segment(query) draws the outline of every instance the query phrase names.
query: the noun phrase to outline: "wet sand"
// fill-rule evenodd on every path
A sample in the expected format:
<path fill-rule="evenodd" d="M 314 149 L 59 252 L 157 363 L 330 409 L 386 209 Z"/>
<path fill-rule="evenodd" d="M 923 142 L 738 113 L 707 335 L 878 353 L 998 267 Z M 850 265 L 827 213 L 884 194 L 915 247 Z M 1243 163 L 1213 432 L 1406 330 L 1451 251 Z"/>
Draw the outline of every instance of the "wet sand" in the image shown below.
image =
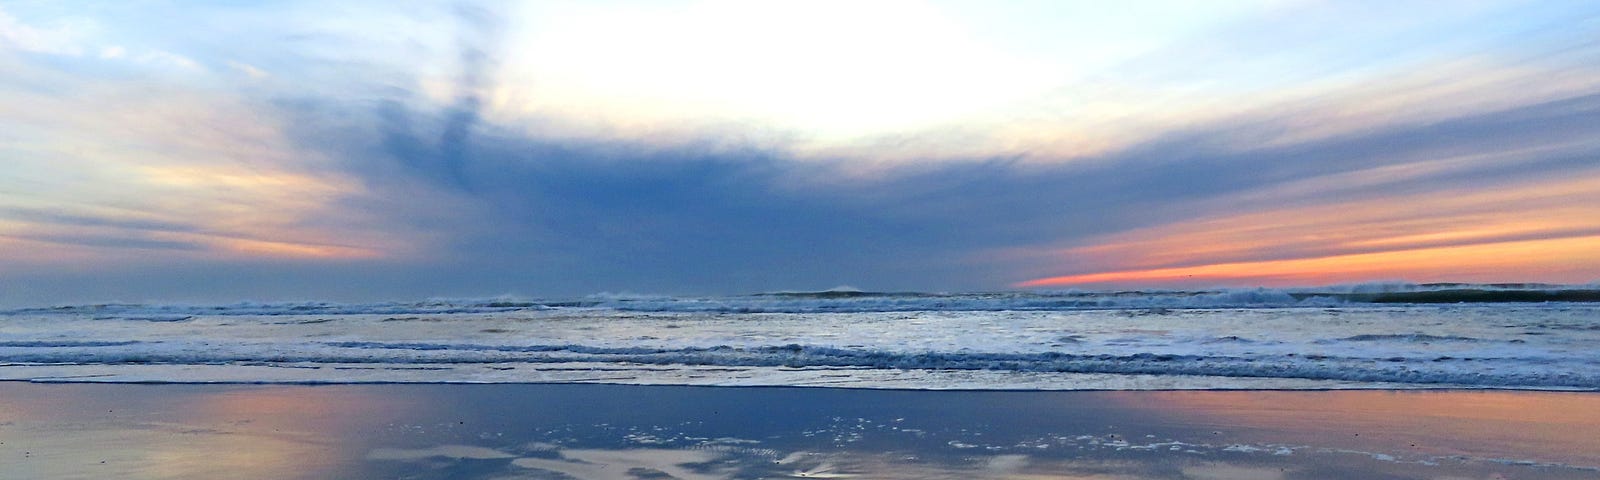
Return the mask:
<path fill-rule="evenodd" d="M 202 385 L 46 384 L 0 382 L 0 478 L 290 478 L 552 478 L 1095 478 L 1297 479 L 1370 478 L 1600 478 L 1600 393 L 1417 391 L 948 392 L 777 388 L 733 388 L 579 385 Z"/>

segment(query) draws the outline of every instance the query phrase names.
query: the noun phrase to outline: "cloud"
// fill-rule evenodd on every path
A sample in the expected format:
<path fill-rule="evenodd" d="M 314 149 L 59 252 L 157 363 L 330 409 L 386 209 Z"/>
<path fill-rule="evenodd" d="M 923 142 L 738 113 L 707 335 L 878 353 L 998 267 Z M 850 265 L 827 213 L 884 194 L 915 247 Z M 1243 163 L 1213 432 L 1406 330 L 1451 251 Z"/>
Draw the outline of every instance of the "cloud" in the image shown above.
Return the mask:
<path fill-rule="evenodd" d="M 1 269 L 45 263 L 65 268 L 116 268 L 136 256 L 145 261 L 225 261 L 242 257 L 262 259 L 314 258 L 335 261 L 369 258 L 404 249 L 388 240 L 389 233 L 370 228 L 368 217 L 357 211 L 338 210 L 334 204 L 346 195 L 360 195 L 360 186 L 322 166 L 326 161 L 312 152 L 298 151 L 282 133 L 273 109 L 243 95 L 168 83 L 168 77 L 114 76 L 108 81 L 45 64 L 14 70 L 24 80 L 42 85 L 38 88 L 0 88 L 0 101 L 13 113 L 0 120 L 0 156 L 6 157 L 0 188 L 9 193 L 0 199 L 0 233 L 9 239 L 0 251 Z"/>
<path fill-rule="evenodd" d="M 202 246 L 191 242 L 119 236 L 114 237 L 95 235 L 52 234 L 17 234 L 15 235 L 0 235 L 13 239 L 66 245 L 118 249 L 181 250 L 201 250 Z"/>
<path fill-rule="evenodd" d="M 1391 251 L 1474 243 L 1567 238 L 1600 228 L 1578 200 L 1600 194 L 1592 161 L 1600 146 L 1586 140 L 1600 133 L 1588 119 L 1600 96 L 1582 96 L 1423 124 L 1240 151 L 1227 138 L 1256 136 L 1254 119 L 1176 133 L 1112 155 L 1059 164 L 1000 158 L 890 167 L 865 176 L 851 173 L 849 160 L 800 159 L 780 148 L 713 143 L 672 146 L 543 138 L 501 125 L 477 124 L 469 136 L 442 135 L 459 122 L 457 105 L 433 112 L 405 107 L 401 98 L 366 113 L 322 105 L 294 124 L 317 133 L 298 136 L 310 148 L 344 153 L 351 177 L 364 179 L 392 221 L 434 232 L 442 278 L 513 284 L 535 291 L 577 292 L 620 288 L 653 291 L 746 291 L 865 283 L 870 288 L 945 289 L 991 288 L 1040 274 L 1093 273 L 1152 254 L 1179 255 L 1209 240 L 1172 233 L 1249 235 L 1257 220 L 1282 228 L 1259 236 L 1261 245 L 1176 262 L 1237 262 Z M 1533 218 L 1520 209 L 1542 206 L 1537 191 L 1561 186 L 1560 178 L 1576 182 L 1545 200 L 1565 222 L 1519 229 L 1515 221 Z M 1349 239 L 1370 245 L 1297 244 L 1296 237 L 1333 235 L 1378 225 L 1391 226 Z M 1443 223 L 1451 219 L 1488 221 L 1477 228 L 1503 228 L 1474 239 L 1466 226 Z M 1345 218 L 1311 215 L 1353 208 Z M 1425 238 L 1456 232 L 1467 239 Z M 454 205 L 446 215 L 431 206 Z M 1099 259 L 1106 248 L 1123 250 Z M 1405 223 L 1430 217 L 1437 223 Z"/>
<path fill-rule="evenodd" d="M 203 69 L 202 65 L 198 62 L 186 56 L 171 52 L 159 50 L 152 50 L 137 56 L 136 60 L 141 63 L 158 67 L 179 69 L 180 70 L 197 71 Z"/>
<path fill-rule="evenodd" d="M 262 79 L 270 76 L 270 73 L 250 64 L 234 61 L 228 61 L 227 65 L 244 74 L 254 79 Z"/>
<path fill-rule="evenodd" d="M 1504 280 L 1508 277 L 1530 276 L 1547 281 L 1581 281 L 1600 261 L 1558 245 L 1576 245 L 1600 231 L 1600 171 L 1591 160 L 1600 154 L 1599 126 L 1587 120 L 1600 105 L 1600 95 L 1593 94 L 1425 124 L 1371 132 L 1248 153 L 1227 162 L 1259 171 L 1244 175 L 1269 180 L 1197 200 L 1189 218 L 1094 238 L 1070 239 L 1051 247 L 996 252 L 998 256 L 1058 264 L 1054 271 L 1025 285 L 1126 284 L 1196 276 L 1204 282 L 1305 282 L 1321 273 L 1323 281 L 1360 279 L 1362 275 L 1419 280 Z M 1501 263 L 1481 247 L 1497 246 L 1508 251 L 1530 244 L 1549 245 L 1544 254 L 1524 257 L 1520 267 Z M 1388 262 L 1335 278 L 1337 258 L 1354 261 L 1379 255 Z M 1290 167 L 1272 167 L 1248 160 L 1253 157 L 1283 162 Z"/>
<path fill-rule="evenodd" d="M 84 45 L 88 32 L 94 29 L 94 23 L 79 19 L 64 21 L 45 27 L 27 25 L 3 9 L 0 9 L 0 50 L 11 49 L 26 52 L 73 56 L 82 55 L 86 49 Z"/>
<path fill-rule="evenodd" d="M 128 42 L 119 62 L 67 62 L 0 55 L 21 86 L 0 87 L 0 103 L 16 113 L 0 119 L 0 151 L 12 158 L 0 183 L 10 193 L 0 206 L 0 261 L 8 278 L 50 278 L 64 296 L 73 280 L 151 278 L 127 292 L 200 291 L 240 296 L 326 292 L 363 297 L 492 293 L 571 294 L 610 290 L 701 293 L 820 288 L 849 283 L 871 289 L 953 290 L 1002 288 L 1028 279 L 1164 271 L 1270 267 L 1286 279 L 1293 268 L 1325 268 L 1333 258 L 1391 259 L 1446 250 L 1479 254 L 1497 247 L 1559 246 L 1562 253 L 1595 233 L 1596 170 L 1600 81 L 1594 45 L 1546 36 L 1531 46 L 1475 50 L 1467 57 L 1380 58 L 1374 61 L 1260 78 L 1219 74 L 1240 65 L 1273 72 L 1290 46 L 1254 45 L 1250 34 L 1192 48 L 1197 60 L 1157 69 L 1177 53 L 1160 53 L 1037 101 L 1038 108 L 1000 111 L 931 128 L 865 139 L 853 148 L 818 150 L 769 124 L 709 121 L 679 130 L 672 139 L 624 125 L 573 128 L 590 118 L 563 111 L 515 108 L 504 72 L 519 61 L 504 11 L 464 3 L 448 11 L 448 29 L 397 13 L 394 23 L 419 29 L 384 28 L 292 7 L 284 9 L 327 21 L 314 30 L 243 29 L 245 38 L 226 49 L 176 41 Z M 149 57 L 186 75 L 134 75 L 104 67 Z M 1501 265 L 1507 274 L 1554 275 L 1546 260 L 1529 257 L 1524 270 Z M 107 279 L 42 274 L 52 265 L 97 270 Z M 1361 275 L 1408 275 L 1370 261 Z M 533 81 L 519 95 L 560 95 Z M 1402 37 L 1412 27 L 1387 25 L 1383 39 Z M 1334 54 L 1340 44 L 1295 35 Z M 1216 78 L 1170 73 L 1205 66 Z"/>
<path fill-rule="evenodd" d="M 147 219 L 120 217 L 69 212 L 54 208 L 10 208 L 0 207 L 0 218 L 46 224 L 85 227 L 103 227 L 117 229 L 162 232 L 193 232 L 197 230 L 195 226 L 188 223 L 154 219 Z"/>

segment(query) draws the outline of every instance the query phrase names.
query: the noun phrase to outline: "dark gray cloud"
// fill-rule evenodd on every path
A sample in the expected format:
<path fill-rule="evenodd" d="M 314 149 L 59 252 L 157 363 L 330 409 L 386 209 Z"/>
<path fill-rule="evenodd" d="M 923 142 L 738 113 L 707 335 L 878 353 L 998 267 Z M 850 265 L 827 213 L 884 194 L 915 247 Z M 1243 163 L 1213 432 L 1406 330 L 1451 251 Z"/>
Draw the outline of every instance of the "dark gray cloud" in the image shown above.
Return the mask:
<path fill-rule="evenodd" d="M 197 232 L 197 228 L 190 224 L 165 220 L 133 219 L 89 214 L 61 209 L 29 208 L 0 208 L 0 217 L 34 223 L 82 227 L 103 227 L 116 229 L 161 232 Z"/>
<path fill-rule="evenodd" d="M 500 42 L 502 26 L 496 13 L 480 5 L 465 3 L 457 3 L 454 12 L 459 22 L 459 77 L 456 82 L 457 96 L 453 104 L 446 110 L 444 127 L 438 143 L 438 159 L 445 175 L 459 187 L 468 188 L 463 170 L 468 159 L 471 134 L 481 119 L 482 96 L 490 72 L 494 65 L 494 50 Z M 407 158 L 419 158 L 413 154 Z"/>
<path fill-rule="evenodd" d="M 121 218 L 59 209 L 31 208 L 0 208 L 0 218 L 48 227 L 47 232 L 63 228 L 68 231 L 51 233 L 36 232 L 13 233 L 0 236 L 5 238 L 53 244 L 117 249 L 194 251 L 203 249 L 202 245 L 188 241 L 161 238 L 162 234 L 178 233 L 183 234 L 199 232 L 197 227 L 186 223 L 162 220 Z"/>
<path fill-rule="evenodd" d="M 203 246 L 192 242 L 146 238 L 136 235 L 102 235 L 80 234 L 13 234 L 9 235 L 0 235 L 0 237 L 39 242 L 67 245 L 120 249 L 178 250 L 202 250 Z"/>
<path fill-rule="evenodd" d="M 455 107 L 441 112 L 415 111 L 394 100 L 372 111 L 339 113 L 338 118 L 371 119 L 372 129 L 359 124 L 322 128 L 305 139 L 316 147 L 345 153 L 350 174 L 367 180 L 380 197 L 405 200 L 378 207 L 407 224 L 442 233 L 450 240 L 439 264 L 429 267 L 439 281 L 499 286 L 491 291 L 576 293 L 609 290 L 672 292 L 740 292 L 846 284 L 885 289 L 994 289 L 1032 275 L 1071 271 L 1073 258 L 1049 265 L 979 258 L 982 252 L 1013 247 L 1075 244 L 1097 236 L 1218 213 L 1208 201 L 1292 182 L 1384 166 L 1536 147 L 1600 135 L 1600 96 L 1590 95 L 1425 124 L 1390 128 L 1271 148 L 1241 149 L 1226 140 L 1261 135 L 1228 125 L 1172 134 L 1104 158 L 1054 163 L 1001 158 L 896 167 L 871 178 L 844 178 L 838 163 L 795 159 L 778 150 L 755 147 L 658 147 L 643 143 L 554 141 L 481 124 L 464 136 L 439 136 L 455 126 Z M 1595 174 L 1593 145 L 1501 162 L 1482 162 L 1402 181 L 1349 184 L 1329 196 L 1273 198 L 1273 205 L 1229 205 L 1236 211 L 1304 203 L 1359 200 L 1429 192 L 1462 192 L 1533 180 Z M 470 206 L 442 219 L 429 205 L 436 202 Z M 326 117 L 295 123 L 332 126 Z M 447 161 L 460 161 L 456 168 L 440 168 Z"/>

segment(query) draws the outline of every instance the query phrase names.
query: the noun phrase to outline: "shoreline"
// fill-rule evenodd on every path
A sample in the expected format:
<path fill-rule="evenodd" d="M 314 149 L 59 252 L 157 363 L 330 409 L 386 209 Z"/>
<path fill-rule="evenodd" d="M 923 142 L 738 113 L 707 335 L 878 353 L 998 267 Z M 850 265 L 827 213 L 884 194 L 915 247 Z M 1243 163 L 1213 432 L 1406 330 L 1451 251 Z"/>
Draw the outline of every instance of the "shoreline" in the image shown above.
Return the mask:
<path fill-rule="evenodd" d="M 488 386 L 497 385 L 526 386 L 588 385 L 639 387 L 669 387 L 715 389 L 807 389 L 861 391 L 977 393 L 988 392 L 1015 393 L 1037 393 L 1180 392 L 1451 392 L 1460 393 L 1485 392 L 1575 394 L 1589 394 L 1600 395 L 1600 389 L 1533 387 L 1475 386 L 1339 387 L 1311 388 L 1155 388 L 1129 389 L 1094 388 L 1021 389 L 993 388 L 928 388 L 812 385 L 749 385 L 625 383 L 621 382 L 505 381 L 458 381 L 444 380 L 422 381 L 249 381 L 83 380 L 46 378 L 35 379 L 0 378 L 0 384 L 79 385 L 178 385 L 257 386 L 370 386 L 441 385 Z"/>
<path fill-rule="evenodd" d="M 41 383 L 398 384 L 458 383 L 467 384 L 588 384 L 726 386 L 733 387 L 784 386 L 896 390 L 959 391 L 1028 391 L 1297 390 L 1431 390 L 1600 391 L 1582 386 L 1388 382 L 1291 377 L 1057 372 L 971 369 L 919 369 L 807 366 L 746 366 L 643 364 L 609 362 L 378 363 L 202 363 L 47 364 L 14 362 L 0 365 L 0 381 L 25 381 Z"/>

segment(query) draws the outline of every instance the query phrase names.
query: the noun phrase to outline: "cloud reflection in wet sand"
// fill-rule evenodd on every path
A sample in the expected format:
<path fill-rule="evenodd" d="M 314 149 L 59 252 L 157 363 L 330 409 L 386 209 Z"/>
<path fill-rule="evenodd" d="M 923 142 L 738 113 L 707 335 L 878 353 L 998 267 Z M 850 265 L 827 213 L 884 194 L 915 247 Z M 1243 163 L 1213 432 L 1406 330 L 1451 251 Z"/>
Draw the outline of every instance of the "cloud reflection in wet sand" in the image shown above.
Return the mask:
<path fill-rule="evenodd" d="M 360 442 L 351 442 L 357 431 L 371 427 L 365 423 L 405 414 L 402 405 L 362 389 L 338 387 L 307 388 L 303 387 L 170 386 L 117 389 L 114 395 L 91 386 L 53 385 L 47 390 L 7 388 L 0 398 L 0 459 L 0 478 L 85 478 L 170 479 L 213 478 L 262 479 L 329 478 L 348 467 Z"/>
<path fill-rule="evenodd" d="M 1490 457 L 1513 455 L 1521 459 L 1600 466 L 1600 445 L 1593 433 L 1600 430 L 1600 411 L 1593 393 L 1550 393 L 1534 395 L 1518 392 L 1450 392 L 1448 405 L 1438 403 L 1438 392 L 1254 392 L 1248 393 L 1168 391 L 1139 395 L 1107 392 L 1123 404 L 1148 411 L 1155 420 L 1196 425 L 1209 425 L 1241 432 L 1253 432 L 1257 438 L 1273 437 L 1283 441 L 1307 442 L 1330 448 L 1373 448 L 1415 455 Z"/>
<path fill-rule="evenodd" d="M 833 478 L 1125 479 L 1142 478 L 1239 479 L 1436 478 L 1592 478 L 1600 468 L 1587 433 L 1599 398 L 1591 394 L 1470 392 L 936 392 L 555 385 L 347 385 L 339 386 L 51 385 L 0 383 L 0 478 L 209 478 L 618 479 Z"/>
<path fill-rule="evenodd" d="M 1121 479 L 1142 478 L 1151 473 L 1149 466 L 1133 462 L 1039 460 L 1017 454 L 962 456 L 953 463 L 928 461 L 914 454 L 878 454 L 863 452 L 795 452 L 775 460 L 769 457 L 742 455 L 750 452 L 697 449 L 639 449 L 583 449 L 557 450 L 557 458 L 525 457 L 511 460 L 513 474 L 494 478 L 546 478 L 552 473 L 574 478 L 604 480 L 668 479 L 707 480 L 742 478 L 869 478 L 898 479 L 973 478 L 996 479 Z M 447 445 L 432 448 L 411 450 L 385 449 L 375 450 L 368 459 L 417 462 L 432 461 L 501 459 L 513 456 L 505 452 L 463 445 Z M 1192 478 L 1282 478 L 1279 470 L 1205 462 L 1182 470 Z"/>

